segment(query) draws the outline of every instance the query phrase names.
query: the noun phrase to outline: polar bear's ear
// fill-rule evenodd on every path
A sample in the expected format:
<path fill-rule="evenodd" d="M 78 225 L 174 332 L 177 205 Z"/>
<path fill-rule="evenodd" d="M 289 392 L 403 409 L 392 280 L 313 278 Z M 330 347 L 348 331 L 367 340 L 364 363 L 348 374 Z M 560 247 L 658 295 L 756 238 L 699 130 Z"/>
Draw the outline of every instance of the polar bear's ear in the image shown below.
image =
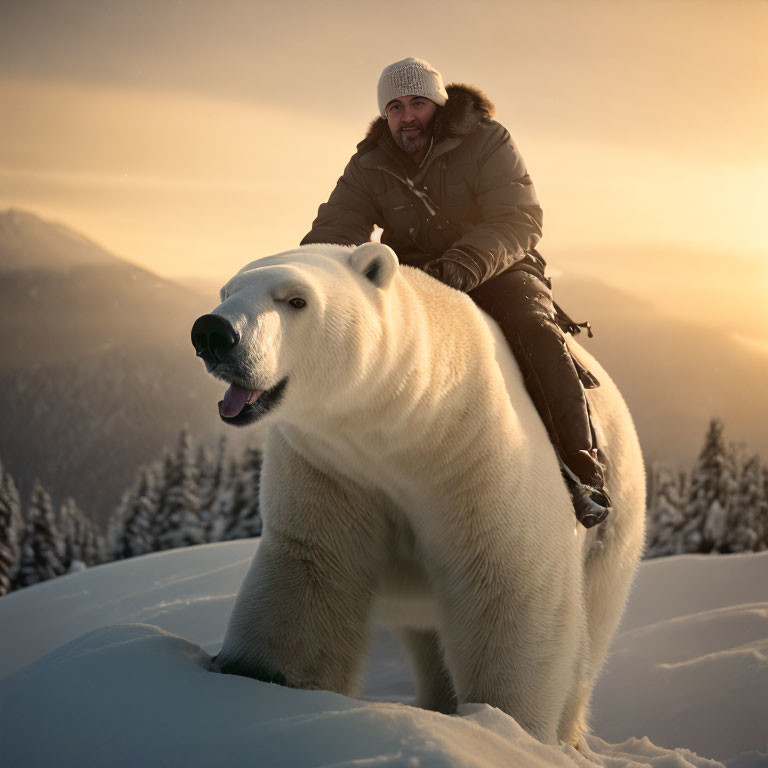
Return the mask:
<path fill-rule="evenodd" d="M 349 260 L 351 268 L 365 277 L 380 289 L 387 289 L 398 269 L 398 260 L 396 254 L 389 246 L 376 242 L 368 242 L 356 248 L 352 253 Z"/>

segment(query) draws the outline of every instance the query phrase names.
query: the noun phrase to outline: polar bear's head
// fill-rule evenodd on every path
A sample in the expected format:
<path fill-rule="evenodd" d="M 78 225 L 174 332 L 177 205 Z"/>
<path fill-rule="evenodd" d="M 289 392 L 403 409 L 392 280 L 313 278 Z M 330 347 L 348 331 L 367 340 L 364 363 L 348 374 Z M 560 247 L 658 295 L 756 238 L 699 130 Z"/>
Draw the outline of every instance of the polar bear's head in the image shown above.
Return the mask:
<path fill-rule="evenodd" d="M 390 248 L 379 243 L 367 243 L 356 248 L 327 245 L 308 246 L 254 261 L 238 272 L 221 290 L 221 304 L 210 314 L 201 316 L 192 327 L 192 343 L 210 373 L 230 385 L 218 408 L 223 422 L 238 426 L 248 425 L 275 411 L 300 411 L 338 401 L 356 383 L 362 383 L 391 342 L 385 330 L 389 294 L 398 272 L 398 259 Z"/>

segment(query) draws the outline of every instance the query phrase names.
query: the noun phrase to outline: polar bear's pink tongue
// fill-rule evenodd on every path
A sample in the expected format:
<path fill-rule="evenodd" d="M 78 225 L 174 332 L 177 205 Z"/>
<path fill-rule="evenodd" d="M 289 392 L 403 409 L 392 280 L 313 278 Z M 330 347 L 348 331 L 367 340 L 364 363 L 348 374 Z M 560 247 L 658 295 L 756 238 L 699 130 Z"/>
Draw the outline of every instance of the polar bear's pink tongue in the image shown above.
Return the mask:
<path fill-rule="evenodd" d="M 224 399 L 219 404 L 220 415 L 227 418 L 231 418 L 239 415 L 247 403 L 255 402 L 264 391 L 258 390 L 252 391 L 235 384 L 232 384 L 224 395 Z"/>

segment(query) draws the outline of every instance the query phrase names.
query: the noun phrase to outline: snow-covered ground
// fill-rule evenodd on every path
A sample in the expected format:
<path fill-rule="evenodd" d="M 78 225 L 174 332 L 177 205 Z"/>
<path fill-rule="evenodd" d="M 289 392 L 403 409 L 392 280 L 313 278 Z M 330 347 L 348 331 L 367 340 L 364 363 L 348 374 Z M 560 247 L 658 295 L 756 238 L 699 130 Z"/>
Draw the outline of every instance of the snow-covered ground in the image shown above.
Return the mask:
<path fill-rule="evenodd" d="M 359 701 L 323 691 L 300 691 L 211 672 L 210 657 L 220 646 L 232 602 L 257 543 L 250 540 L 157 553 L 56 579 L 0 598 L 0 764 L 5 768 L 36 766 L 291 766 L 425 767 L 440 766 L 652 766 L 659 768 L 726 765 L 732 768 L 768 766 L 768 555 L 681 556 L 644 563 L 611 659 L 596 690 L 590 748 L 580 753 L 567 746 L 543 746 L 528 736 L 512 718 L 486 705 L 465 706 L 452 718 L 404 705 L 411 697 L 409 670 L 389 635 L 380 631 L 375 638 L 367 686 Z"/>

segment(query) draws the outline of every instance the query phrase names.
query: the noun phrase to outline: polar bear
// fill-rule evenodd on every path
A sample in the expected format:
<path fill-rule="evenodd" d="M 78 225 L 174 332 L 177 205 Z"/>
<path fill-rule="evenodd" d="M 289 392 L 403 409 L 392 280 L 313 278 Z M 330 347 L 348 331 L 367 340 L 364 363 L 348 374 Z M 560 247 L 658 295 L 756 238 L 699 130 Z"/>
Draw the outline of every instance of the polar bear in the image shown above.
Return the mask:
<path fill-rule="evenodd" d="M 452 713 L 460 703 L 484 702 L 504 710 L 540 741 L 577 743 L 585 729 L 590 692 L 620 618 L 640 556 L 644 533 L 644 469 L 631 417 L 616 387 L 596 361 L 572 340 L 568 342 L 603 384 L 588 395 L 609 464 L 608 488 L 615 505 L 607 522 L 588 531 L 577 523 L 556 456 L 499 328 L 465 296 L 416 269 L 399 265 L 392 249 L 374 242 L 357 247 L 313 245 L 253 261 L 223 287 L 219 307 L 195 321 L 191 340 L 210 373 L 230 385 L 219 407 L 221 418 L 232 426 L 268 422 L 261 486 L 262 540 L 238 595 L 217 662 L 223 671 L 293 686 L 355 694 L 373 621 L 394 628 L 412 658 L 419 706 Z"/>

